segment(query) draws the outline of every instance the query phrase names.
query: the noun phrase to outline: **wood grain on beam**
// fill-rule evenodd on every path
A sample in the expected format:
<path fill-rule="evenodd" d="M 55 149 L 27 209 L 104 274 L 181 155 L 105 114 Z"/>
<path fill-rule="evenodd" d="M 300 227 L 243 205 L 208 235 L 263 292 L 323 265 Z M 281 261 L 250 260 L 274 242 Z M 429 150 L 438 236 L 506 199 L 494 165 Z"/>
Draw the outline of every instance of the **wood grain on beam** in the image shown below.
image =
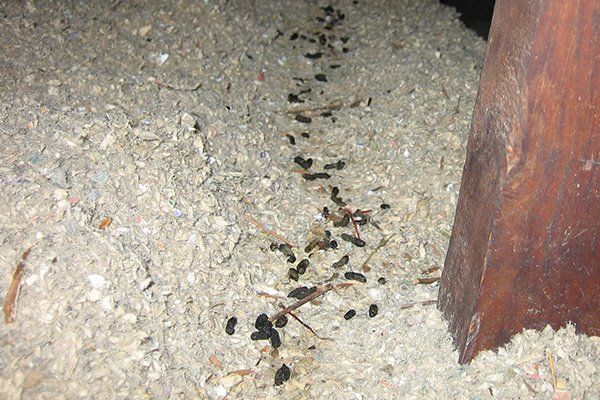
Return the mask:
<path fill-rule="evenodd" d="M 439 307 L 449 321 L 449 327 L 459 348 L 461 363 L 468 362 L 482 349 L 494 349 L 510 340 L 511 336 L 527 328 L 542 329 L 548 324 L 556 329 L 571 321 L 579 332 L 600 336 L 600 0 L 549 1 L 543 0 L 497 0 L 469 138 L 456 216 L 440 289 Z"/>

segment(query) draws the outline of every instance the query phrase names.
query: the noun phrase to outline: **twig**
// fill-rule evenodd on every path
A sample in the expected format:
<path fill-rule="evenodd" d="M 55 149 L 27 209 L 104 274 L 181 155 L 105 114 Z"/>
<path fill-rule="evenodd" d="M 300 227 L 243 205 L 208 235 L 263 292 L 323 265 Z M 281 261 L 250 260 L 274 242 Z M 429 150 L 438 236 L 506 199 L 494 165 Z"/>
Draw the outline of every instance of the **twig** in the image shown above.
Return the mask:
<path fill-rule="evenodd" d="M 202 83 L 200 83 L 193 87 L 188 88 L 184 88 L 176 86 L 172 84 L 163 82 L 159 80 L 155 80 L 156 85 L 157 84 L 158 88 L 163 88 L 170 89 L 176 91 L 187 91 L 192 92 L 196 91 L 200 88 L 202 87 Z"/>
<path fill-rule="evenodd" d="M 387 238 L 383 239 L 381 239 L 379 243 L 375 249 L 371 252 L 361 266 L 361 268 L 364 272 L 364 269 L 374 255 L 376 253 L 382 248 L 387 245 L 387 243 L 396 235 L 394 234 L 393 234 Z"/>
<path fill-rule="evenodd" d="M 401 309 L 405 309 L 410 308 L 417 305 L 428 305 L 437 303 L 437 299 L 433 300 L 430 300 L 420 301 L 408 303 L 403 304 L 398 307 Z"/>
<path fill-rule="evenodd" d="M 437 282 L 441 280 L 441 277 L 424 277 L 422 278 L 417 278 L 414 282 L 413 280 L 413 284 L 431 284 Z"/>
<path fill-rule="evenodd" d="M 359 98 L 354 98 L 354 100 L 350 99 L 349 98 L 345 105 L 344 99 L 336 99 L 330 102 L 329 104 L 321 106 L 305 107 L 295 107 L 291 108 L 286 111 L 287 114 L 304 113 L 328 111 L 338 110 L 342 108 L 347 107 L 352 108 L 358 106 L 362 100 Z"/>
<path fill-rule="evenodd" d="M 292 247 L 298 247 L 298 246 L 277 233 L 273 231 L 266 228 L 263 224 L 259 222 L 250 215 L 248 214 L 244 214 L 244 218 L 258 229 L 264 233 L 278 240 L 287 244 Z"/>
<path fill-rule="evenodd" d="M 270 317 L 269 320 L 273 322 L 285 315 L 296 309 L 320 296 L 329 291 L 335 288 L 344 288 L 352 285 L 352 283 L 346 282 L 336 285 L 328 284 L 318 287 L 314 292 L 293 304 L 283 309 Z"/>
<path fill-rule="evenodd" d="M 356 233 L 357 238 L 362 240 L 362 238 L 360 236 L 360 235 L 356 221 L 353 216 L 351 211 L 345 208 L 344 209 L 345 213 L 346 212 L 350 219 L 353 225 L 354 229 Z"/>
<path fill-rule="evenodd" d="M 537 394 L 537 392 L 523 377 L 523 381 L 527 389 L 533 394 Z"/>
<path fill-rule="evenodd" d="M 557 384 L 557 380 L 555 366 L 554 358 L 552 353 L 548 351 L 547 354 L 547 358 L 549 363 L 549 367 L 552 379 L 552 380 L 554 391 L 556 391 Z"/>
<path fill-rule="evenodd" d="M 17 265 L 13 274 L 11 282 L 8 288 L 3 308 L 5 316 L 5 323 L 12 323 L 14 320 L 16 312 L 16 304 L 19 296 L 21 281 L 26 269 L 25 262 L 29 255 L 32 248 L 31 246 L 22 254 L 21 261 Z"/>
<path fill-rule="evenodd" d="M 292 312 L 291 311 L 287 313 L 303 326 L 310 331 L 313 335 L 319 339 L 324 340 L 331 340 L 328 338 L 323 338 L 318 335 L 310 326 L 303 321 L 296 315 Z M 285 305 L 281 303 L 279 303 L 280 308 L 285 309 Z"/>

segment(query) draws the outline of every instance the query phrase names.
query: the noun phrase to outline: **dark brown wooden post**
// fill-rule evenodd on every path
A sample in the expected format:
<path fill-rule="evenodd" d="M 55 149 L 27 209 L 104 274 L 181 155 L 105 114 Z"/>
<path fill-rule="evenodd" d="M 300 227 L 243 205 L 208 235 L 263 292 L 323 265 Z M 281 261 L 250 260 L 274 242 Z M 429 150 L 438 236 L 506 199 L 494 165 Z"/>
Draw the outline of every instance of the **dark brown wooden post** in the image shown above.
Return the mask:
<path fill-rule="evenodd" d="M 480 350 L 497 348 L 525 328 L 542 329 L 548 324 L 556 329 L 571 321 L 581 333 L 600 336 L 600 0 L 497 0 L 470 133 L 456 216 L 440 288 L 439 307 L 449 321 L 449 328 L 459 349 L 461 364 L 470 361 Z"/>

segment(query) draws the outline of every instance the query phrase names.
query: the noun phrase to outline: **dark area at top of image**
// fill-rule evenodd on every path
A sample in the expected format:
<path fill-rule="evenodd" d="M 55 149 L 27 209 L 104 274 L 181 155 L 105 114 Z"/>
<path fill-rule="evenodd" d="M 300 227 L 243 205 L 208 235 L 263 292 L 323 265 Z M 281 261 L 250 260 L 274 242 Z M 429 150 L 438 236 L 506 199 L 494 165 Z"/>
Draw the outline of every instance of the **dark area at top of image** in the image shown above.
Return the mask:
<path fill-rule="evenodd" d="M 457 11 L 461 14 L 460 18 L 466 27 L 476 32 L 478 35 L 487 40 L 492 18 L 493 11 L 495 0 L 440 0 L 441 4 L 446 4 L 455 7 Z"/>

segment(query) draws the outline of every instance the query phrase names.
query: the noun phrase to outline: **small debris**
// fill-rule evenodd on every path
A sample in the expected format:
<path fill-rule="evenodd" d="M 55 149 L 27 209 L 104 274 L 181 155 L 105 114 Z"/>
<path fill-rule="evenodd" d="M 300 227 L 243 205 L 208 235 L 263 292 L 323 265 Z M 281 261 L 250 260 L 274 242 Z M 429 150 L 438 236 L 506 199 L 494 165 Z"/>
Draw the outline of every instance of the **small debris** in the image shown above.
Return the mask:
<path fill-rule="evenodd" d="M 111 217 L 105 217 L 101 222 L 98 227 L 98 228 L 102 230 L 108 228 L 111 224 L 113 220 Z"/>
<path fill-rule="evenodd" d="M 369 306 L 369 312 L 368 310 L 369 317 L 373 318 L 374 317 L 378 314 L 378 306 L 375 304 L 371 304 L 370 308 Z"/>
<path fill-rule="evenodd" d="M 330 67 L 332 69 L 336 69 L 342 66 L 339 64 L 331 64 Z"/>
<path fill-rule="evenodd" d="M 346 272 L 344 275 L 346 279 L 350 280 L 354 280 L 359 282 L 366 283 L 367 281 L 366 277 L 363 274 L 354 272 Z"/>
<path fill-rule="evenodd" d="M 228 335 L 233 335 L 235 332 L 235 326 L 237 323 L 237 318 L 235 317 L 230 317 L 227 322 L 226 324 L 226 328 L 225 330 Z"/>
<path fill-rule="evenodd" d="M 106 280 L 102 275 L 96 274 L 89 274 L 87 278 L 92 288 L 98 290 L 103 288 L 106 284 Z"/>
<path fill-rule="evenodd" d="M 5 323 L 10 323 L 14 322 L 16 311 L 16 306 L 19 295 L 21 285 L 21 281 L 26 269 L 25 261 L 26 261 L 31 251 L 31 246 L 21 255 L 21 261 L 17 265 L 13 273 L 12 278 L 7 290 L 5 300 L 3 306 L 3 310 L 5 317 Z"/>
<path fill-rule="evenodd" d="M 343 233 L 340 238 L 351 243 L 358 247 L 364 247 L 366 244 L 366 242 L 361 239 L 358 238 L 345 233 Z"/>
<path fill-rule="evenodd" d="M 418 278 L 415 282 L 414 280 L 414 284 L 431 284 L 436 282 L 440 280 L 442 278 L 440 277 L 428 277 L 424 278 Z"/>
<path fill-rule="evenodd" d="M 382 285 L 384 285 L 388 282 L 387 281 L 385 277 L 381 277 L 378 279 L 378 283 Z"/>
<path fill-rule="evenodd" d="M 291 372 L 288 366 L 284 364 L 276 371 L 274 382 L 275 382 L 275 386 L 279 386 L 289 379 L 291 375 Z"/>
<path fill-rule="evenodd" d="M 307 132 L 302 132 L 301 135 L 302 137 L 307 139 L 310 138 L 310 134 Z"/>
<path fill-rule="evenodd" d="M 382 203 L 380 206 L 381 209 L 385 210 L 390 209 L 390 205 L 386 203 Z"/>
<path fill-rule="evenodd" d="M 352 318 L 356 315 L 356 311 L 353 309 L 349 309 L 344 315 L 344 319 L 347 320 L 351 319 Z"/>

